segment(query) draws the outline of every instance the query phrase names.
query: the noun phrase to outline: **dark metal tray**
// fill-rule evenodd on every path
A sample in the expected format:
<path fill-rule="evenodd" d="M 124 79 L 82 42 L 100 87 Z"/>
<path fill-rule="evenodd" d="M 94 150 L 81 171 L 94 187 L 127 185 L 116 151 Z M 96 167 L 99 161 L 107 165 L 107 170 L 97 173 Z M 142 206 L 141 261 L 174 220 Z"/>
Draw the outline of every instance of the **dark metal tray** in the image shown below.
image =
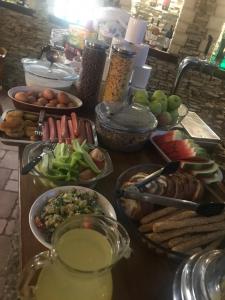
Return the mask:
<path fill-rule="evenodd" d="M 25 137 L 21 138 L 12 138 L 7 136 L 4 132 L 0 131 L 0 141 L 5 144 L 14 145 L 16 146 L 23 145 L 31 144 L 36 142 L 39 141 L 39 140 L 35 141 L 30 140 L 30 139 Z M 94 143 L 93 145 L 98 146 L 98 140 L 95 125 L 91 120 L 84 118 L 78 117 L 78 120 L 81 120 L 89 122 L 91 124 L 92 132 L 92 136 Z M 46 114 L 45 117 L 52 117 L 56 119 L 58 119 L 62 117 L 59 115 L 50 114 Z M 32 114 L 38 116 L 39 116 L 39 113 L 27 111 L 23 111 L 26 113 Z M 1 110 L 0 113 L 3 113 Z M 41 138 L 40 140 L 41 141 Z"/>

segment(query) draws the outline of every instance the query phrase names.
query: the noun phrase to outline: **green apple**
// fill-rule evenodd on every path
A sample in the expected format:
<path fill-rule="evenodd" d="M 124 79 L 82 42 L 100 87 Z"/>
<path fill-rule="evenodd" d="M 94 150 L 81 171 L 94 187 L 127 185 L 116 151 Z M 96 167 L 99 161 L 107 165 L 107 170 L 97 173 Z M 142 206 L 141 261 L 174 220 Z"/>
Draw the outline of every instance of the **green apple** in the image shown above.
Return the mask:
<path fill-rule="evenodd" d="M 158 117 L 157 116 L 159 126 L 164 126 L 168 125 L 172 123 L 172 118 L 170 113 L 168 112 L 161 112 Z"/>
<path fill-rule="evenodd" d="M 167 98 L 160 98 L 162 99 L 158 101 L 161 103 L 161 110 L 162 112 L 166 112 L 168 107 L 168 103 Z"/>
<path fill-rule="evenodd" d="M 168 97 L 168 110 L 171 111 L 176 109 L 180 106 L 182 101 L 180 97 L 176 95 L 172 95 Z"/>
<path fill-rule="evenodd" d="M 134 93 L 133 98 L 133 102 L 136 103 L 146 106 L 149 106 L 148 93 L 146 90 L 136 90 Z"/>
<path fill-rule="evenodd" d="M 151 98 L 151 101 L 159 100 L 159 101 L 167 99 L 167 97 L 164 92 L 160 90 L 156 90 L 153 94 Z"/>
<path fill-rule="evenodd" d="M 158 101 L 153 101 L 149 103 L 149 106 L 152 113 L 156 116 L 157 116 L 161 113 L 162 109 L 161 103 Z"/>
<path fill-rule="evenodd" d="M 148 91 L 148 98 L 150 102 L 152 97 L 152 92 L 150 91 Z"/>
<path fill-rule="evenodd" d="M 171 111 L 170 110 L 170 114 L 172 118 L 172 122 L 175 123 L 177 122 L 179 116 L 178 109 L 176 109 Z"/>

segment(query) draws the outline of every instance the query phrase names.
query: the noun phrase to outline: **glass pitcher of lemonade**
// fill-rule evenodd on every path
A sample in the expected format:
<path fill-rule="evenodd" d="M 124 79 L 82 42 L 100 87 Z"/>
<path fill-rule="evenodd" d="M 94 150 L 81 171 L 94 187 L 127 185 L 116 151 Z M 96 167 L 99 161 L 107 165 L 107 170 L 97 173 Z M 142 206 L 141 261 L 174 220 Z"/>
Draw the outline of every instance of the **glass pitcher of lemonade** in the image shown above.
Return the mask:
<path fill-rule="evenodd" d="M 123 257 L 129 257 L 130 251 L 130 240 L 128 234 L 121 224 L 109 217 L 93 215 L 78 215 L 59 226 L 55 232 L 52 239 L 53 250 L 41 253 L 34 257 L 28 266 L 24 269 L 19 288 L 20 298 L 24 300 L 33 299 L 40 300 L 111 300 L 112 296 L 112 286 L 111 267 Z"/>

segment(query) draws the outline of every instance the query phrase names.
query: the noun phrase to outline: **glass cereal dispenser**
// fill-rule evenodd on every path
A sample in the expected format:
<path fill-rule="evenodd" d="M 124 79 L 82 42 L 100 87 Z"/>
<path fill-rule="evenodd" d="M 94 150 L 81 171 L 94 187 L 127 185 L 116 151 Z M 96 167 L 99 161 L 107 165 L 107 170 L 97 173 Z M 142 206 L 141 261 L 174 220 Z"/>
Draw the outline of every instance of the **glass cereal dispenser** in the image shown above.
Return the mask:
<path fill-rule="evenodd" d="M 123 40 L 120 44 L 113 45 L 111 54 L 111 58 L 108 75 L 107 75 L 103 97 L 103 101 L 113 103 L 124 102 L 128 93 L 128 87 L 132 72 L 133 68 L 133 62 L 135 54 L 134 46 Z"/>
<path fill-rule="evenodd" d="M 102 77 L 104 69 L 107 54 L 105 53 L 109 46 L 102 42 L 97 40 L 93 41 L 88 39 L 85 43 L 85 47 L 83 52 L 82 61 L 82 71 L 80 77 L 80 84 L 78 90 L 78 95 L 81 99 L 83 101 L 83 105 L 86 110 L 91 110 L 95 107 L 98 102 L 99 95 Z"/>

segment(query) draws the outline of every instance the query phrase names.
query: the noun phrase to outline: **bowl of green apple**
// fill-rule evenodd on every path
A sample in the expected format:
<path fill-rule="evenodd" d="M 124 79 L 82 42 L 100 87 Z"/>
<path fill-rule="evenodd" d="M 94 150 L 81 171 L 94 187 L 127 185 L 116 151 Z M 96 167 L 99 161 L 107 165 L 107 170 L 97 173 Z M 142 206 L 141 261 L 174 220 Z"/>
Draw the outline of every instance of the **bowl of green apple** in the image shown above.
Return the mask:
<path fill-rule="evenodd" d="M 171 95 L 167 96 L 162 90 L 157 90 L 152 94 L 145 90 L 141 89 L 133 91 L 133 96 L 132 101 L 141 105 L 149 107 L 150 111 L 154 114 L 157 119 L 158 123 L 158 129 L 163 130 L 168 130 L 178 125 L 188 113 L 188 107 L 182 103 L 182 98 L 177 95 Z"/>

